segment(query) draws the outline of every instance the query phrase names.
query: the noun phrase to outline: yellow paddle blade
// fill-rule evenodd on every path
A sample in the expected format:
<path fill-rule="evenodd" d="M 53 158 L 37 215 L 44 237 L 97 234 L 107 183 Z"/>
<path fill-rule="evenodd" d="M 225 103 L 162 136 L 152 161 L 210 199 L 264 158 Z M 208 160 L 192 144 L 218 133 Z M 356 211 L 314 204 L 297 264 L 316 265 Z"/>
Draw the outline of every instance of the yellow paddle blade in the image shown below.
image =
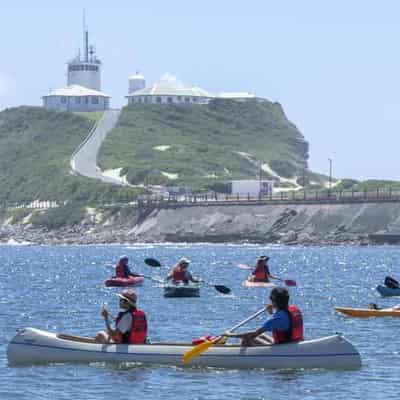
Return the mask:
<path fill-rule="evenodd" d="M 183 354 L 183 361 L 184 363 L 188 362 L 193 359 L 193 358 L 198 356 L 209 349 L 211 347 L 217 343 L 218 343 L 221 338 L 222 337 L 218 337 L 215 339 L 210 341 L 206 341 L 195 346 L 194 347 Z"/>

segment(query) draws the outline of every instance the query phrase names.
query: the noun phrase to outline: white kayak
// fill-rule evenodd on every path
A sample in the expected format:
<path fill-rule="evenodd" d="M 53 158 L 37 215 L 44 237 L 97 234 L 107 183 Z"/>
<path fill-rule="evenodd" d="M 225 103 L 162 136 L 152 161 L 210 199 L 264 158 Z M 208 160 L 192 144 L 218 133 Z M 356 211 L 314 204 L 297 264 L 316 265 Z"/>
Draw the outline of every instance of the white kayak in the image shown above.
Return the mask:
<path fill-rule="evenodd" d="M 55 363 L 68 363 L 112 362 L 113 363 L 128 362 L 152 364 L 167 364 L 177 366 L 183 366 L 182 355 L 194 346 L 188 343 L 159 343 L 138 345 L 114 344 L 102 344 L 94 343 L 93 339 L 53 333 L 32 328 L 26 328 L 18 331 L 16 335 L 9 344 L 7 351 L 9 365 L 24 365 Z M 268 346 L 244 347 L 237 345 L 216 345 L 184 365 L 235 369 L 244 368 L 287 369 L 312 368 L 347 369 L 359 368 L 361 364 L 360 354 L 345 337 L 336 335 L 295 343 Z"/>

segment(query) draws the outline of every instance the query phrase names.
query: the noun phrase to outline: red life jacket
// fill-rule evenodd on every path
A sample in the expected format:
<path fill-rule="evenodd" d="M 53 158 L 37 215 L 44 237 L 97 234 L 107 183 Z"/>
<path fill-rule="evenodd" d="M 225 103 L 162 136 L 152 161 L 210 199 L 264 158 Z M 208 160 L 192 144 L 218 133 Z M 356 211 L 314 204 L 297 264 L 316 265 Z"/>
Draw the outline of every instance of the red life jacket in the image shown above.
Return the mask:
<path fill-rule="evenodd" d="M 174 267 L 173 271 L 172 280 L 177 281 L 187 281 L 186 273 L 178 266 L 176 267 Z"/>
<path fill-rule="evenodd" d="M 269 282 L 269 276 L 268 271 L 266 266 L 262 265 L 258 265 L 253 273 L 255 279 L 259 281 L 262 281 Z"/>
<path fill-rule="evenodd" d="M 116 277 L 120 278 L 124 278 L 126 277 L 125 275 L 125 271 L 124 266 L 120 263 L 118 263 L 115 268 L 116 268 Z"/>
<path fill-rule="evenodd" d="M 119 313 L 116 319 L 116 326 L 123 316 L 123 315 L 127 313 L 131 313 L 132 317 L 132 325 L 131 330 L 123 334 L 123 343 L 136 344 L 140 344 L 145 343 L 147 336 L 147 322 L 145 314 L 142 310 L 136 309 L 132 309 L 134 310 L 130 310 L 123 312 Z"/>
<path fill-rule="evenodd" d="M 290 305 L 287 310 L 289 315 L 290 321 L 290 329 L 287 331 L 283 331 L 273 330 L 272 335 L 273 335 L 274 343 L 276 344 L 288 342 L 295 342 L 304 340 L 303 337 L 303 321 L 302 314 L 299 308 L 294 305 Z"/>

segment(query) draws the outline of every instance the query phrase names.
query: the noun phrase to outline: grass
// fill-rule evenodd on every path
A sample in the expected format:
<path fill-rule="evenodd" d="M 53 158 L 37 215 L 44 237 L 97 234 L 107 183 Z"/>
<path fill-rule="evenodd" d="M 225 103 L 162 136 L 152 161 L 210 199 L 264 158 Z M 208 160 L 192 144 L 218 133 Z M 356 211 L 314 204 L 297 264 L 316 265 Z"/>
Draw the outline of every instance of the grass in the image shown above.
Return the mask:
<path fill-rule="evenodd" d="M 250 101 L 241 103 L 227 100 L 217 100 L 207 105 L 186 107 L 171 105 L 134 105 L 124 108 L 117 126 L 107 137 L 101 148 L 98 158 L 101 169 L 109 169 L 121 167 L 131 183 L 138 184 L 188 185 L 197 188 L 207 187 L 217 181 L 257 178 L 259 173 L 257 162 L 261 160 L 274 164 L 286 176 L 292 176 L 301 169 L 308 157 L 308 145 L 301 134 L 293 124 L 288 121 L 280 105 L 276 103 Z M 164 176 L 162 172 L 178 174 L 178 180 L 172 180 Z M 171 146 L 167 151 L 158 151 L 153 148 L 160 145 Z M 240 155 L 237 152 L 251 153 L 251 161 Z M 269 178 L 266 173 L 263 178 Z"/>
<path fill-rule="evenodd" d="M 132 189 L 101 183 L 95 180 L 71 175 L 69 162 L 73 152 L 86 136 L 93 125 L 93 120 L 73 113 L 49 111 L 39 107 L 18 107 L 0 112 L 0 202 L 29 202 L 35 200 L 54 200 L 62 202 L 67 200 L 94 202 L 98 201 L 105 202 L 133 196 L 138 192 Z"/>
<path fill-rule="evenodd" d="M 79 115 L 77 116 L 83 117 L 93 122 L 98 122 L 101 118 L 103 116 L 103 112 L 101 111 L 94 111 L 90 112 L 74 112 L 74 114 Z"/>

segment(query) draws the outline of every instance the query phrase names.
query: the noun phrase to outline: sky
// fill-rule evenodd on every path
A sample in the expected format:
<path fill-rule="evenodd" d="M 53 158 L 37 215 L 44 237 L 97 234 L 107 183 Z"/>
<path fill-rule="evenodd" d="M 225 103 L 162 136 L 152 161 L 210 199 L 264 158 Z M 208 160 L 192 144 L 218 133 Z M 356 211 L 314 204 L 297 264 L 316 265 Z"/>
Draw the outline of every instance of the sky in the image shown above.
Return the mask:
<path fill-rule="evenodd" d="M 282 104 L 287 116 L 299 129 L 310 145 L 309 169 L 329 175 L 329 158 L 332 162 L 333 176 L 339 178 L 400 180 L 399 156 L 400 108 L 400 1 L 343 0 L 327 1 L 251 0 L 247 1 L 225 0 L 186 1 L 182 0 L 136 0 L 109 2 L 86 0 L 71 0 L 67 2 L 3 0 L 0 9 L 0 109 L 22 105 L 41 105 L 41 97 L 50 90 L 66 86 L 66 64 L 82 47 L 82 15 L 85 8 L 90 43 L 95 44 L 97 55 L 102 60 L 102 91 L 112 96 L 112 108 L 124 106 L 128 87 L 128 77 L 138 70 L 150 85 L 165 74 L 170 74 L 186 84 L 199 86 L 213 93 L 225 91 L 248 91 Z"/>

